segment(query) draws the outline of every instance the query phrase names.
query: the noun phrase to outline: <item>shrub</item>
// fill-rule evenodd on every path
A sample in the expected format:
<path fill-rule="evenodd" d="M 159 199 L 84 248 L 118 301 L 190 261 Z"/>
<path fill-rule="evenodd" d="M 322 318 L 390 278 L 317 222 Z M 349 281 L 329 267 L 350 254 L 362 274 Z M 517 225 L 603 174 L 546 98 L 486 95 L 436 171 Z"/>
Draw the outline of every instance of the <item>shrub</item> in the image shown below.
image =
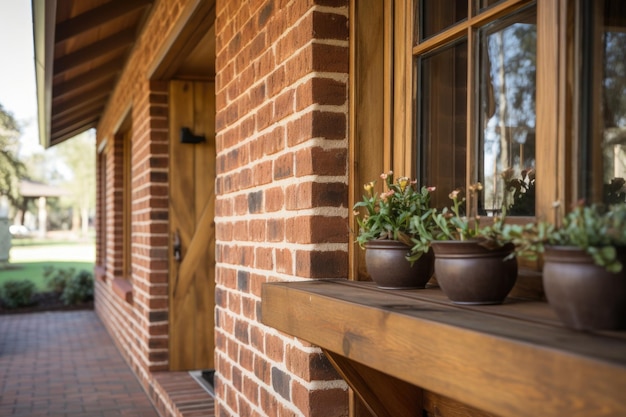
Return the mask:
<path fill-rule="evenodd" d="M 1 294 L 4 305 L 8 308 L 11 309 L 24 306 L 28 306 L 33 304 L 32 298 L 35 291 L 35 284 L 27 280 L 22 281 L 7 281 L 3 284 Z"/>
<path fill-rule="evenodd" d="M 93 299 L 94 291 L 94 284 L 93 275 L 84 269 L 77 274 L 72 276 L 66 281 L 63 292 L 61 295 L 61 299 L 65 305 L 71 305 L 91 300 Z"/>
<path fill-rule="evenodd" d="M 46 284 L 49 290 L 59 295 L 63 293 L 67 283 L 75 274 L 75 268 L 62 269 L 58 269 L 52 266 L 46 266 L 44 269 L 44 277 L 46 281 Z"/>

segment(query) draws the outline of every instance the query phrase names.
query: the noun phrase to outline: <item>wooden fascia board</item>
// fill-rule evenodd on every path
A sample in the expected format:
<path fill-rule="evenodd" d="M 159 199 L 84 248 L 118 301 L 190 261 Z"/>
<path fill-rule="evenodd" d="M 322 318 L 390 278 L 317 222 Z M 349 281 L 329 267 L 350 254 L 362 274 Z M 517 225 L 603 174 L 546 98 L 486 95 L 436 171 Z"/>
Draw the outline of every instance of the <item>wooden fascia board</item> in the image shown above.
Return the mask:
<path fill-rule="evenodd" d="M 50 147 L 50 122 L 52 91 L 54 41 L 57 1 L 55 0 L 32 0 L 33 37 L 34 43 L 36 84 L 38 113 L 39 139 L 41 145 L 45 148 Z"/>
<path fill-rule="evenodd" d="M 79 36 L 86 31 L 91 30 L 132 12 L 151 5 L 153 0 L 116 0 L 95 8 L 58 24 L 56 30 L 56 35 L 55 42 L 58 43 L 73 37 Z"/>

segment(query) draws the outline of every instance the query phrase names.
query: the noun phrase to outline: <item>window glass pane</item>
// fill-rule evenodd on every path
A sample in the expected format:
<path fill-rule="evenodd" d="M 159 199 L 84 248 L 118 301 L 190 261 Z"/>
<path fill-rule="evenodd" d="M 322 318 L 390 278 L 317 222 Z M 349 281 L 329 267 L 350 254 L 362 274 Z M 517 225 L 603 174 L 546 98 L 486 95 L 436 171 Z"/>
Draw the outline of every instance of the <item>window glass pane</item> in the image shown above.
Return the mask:
<path fill-rule="evenodd" d="M 483 199 L 483 208 L 487 214 L 498 213 L 505 203 L 509 215 L 534 216 L 535 210 L 535 115 L 536 63 L 536 11 L 532 8 L 501 20 L 496 21 L 480 30 L 480 105 L 479 144 L 479 180 L 484 184 Z"/>
<path fill-rule="evenodd" d="M 445 29 L 463 20 L 468 18 L 467 0 L 415 0 L 414 5 L 414 14 L 417 18 L 415 28 L 416 32 L 414 38 L 416 42 L 423 40 L 441 32 Z"/>
<path fill-rule="evenodd" d="M 467 41 L 463 40 L 453 45 L 439 50 L 435 53 L 415 58 L 418 92 L 415 103 L 418 117 L 417 130 L 420 176 L 423 185 L 437 186 L 432 198 L 433 205 L 441 207 L 449 204 L 448 194 L 454 189 L 465 186 L 466 166 L 467 96 Z"/>
<path fill-rule="evenodd" d="M 602 142 L 599 149 L 602 154 L 603 175 L 603 201 L 608 204 L 626 201 L 626 190 L 624 186 L 626 177 L 626 4 L 621 0 L 607 1 L 605 1 L 602 35 L 603 59 L 602 77 L 601 116 Z"/>
<path fill-rule="evenodd" d="M 475 0 L 478 4 L 478 10 L 482 10 L 481 11 L 498 3 L 500 3 L 504 1 L 505 0 Z"/>

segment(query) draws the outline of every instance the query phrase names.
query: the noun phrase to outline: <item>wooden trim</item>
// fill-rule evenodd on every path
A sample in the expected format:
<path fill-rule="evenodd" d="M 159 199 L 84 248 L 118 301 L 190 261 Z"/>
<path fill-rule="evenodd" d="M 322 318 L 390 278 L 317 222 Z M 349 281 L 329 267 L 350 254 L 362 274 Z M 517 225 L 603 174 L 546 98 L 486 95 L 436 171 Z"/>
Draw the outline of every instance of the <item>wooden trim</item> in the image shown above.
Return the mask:
<path fill-rule="evenodd" d="M 123 133 L 123 178 L 122 191 L 123 195 L 122 202 L 122 241 L 122 273 L 124 278 L 131 279 L 132 275 L 132 188 L 132 135 L 130 130 Z"/>
<path fill-rule="evenodd" d="M 393 132 L 394 128 L 393 123 L 393 102 L 394 98 L 393 93 L 393 88 L 394 84 L 393 73 L 394 63 L 393 59 L 394 49 L 394 34 L 393 30 L 394 12 L 394 0 L 383 0 L 383 78 L 384 82 L 383 97 L 383 172 L 387 172 L 392 169 L 392 154 Z"/>
<path fill-rule="evenodd" d="M 479 110 L 480 94 L 473 94 L 474 91 L 479 91 L 480 84 L 478 66 L 478 60 L 476 48 L 477 42 L 476 38 L 478 33 L 470 27 L 466 28 L 467 50 L 467 66 L 467 89 L 468 93 L 466 97 L 467 101 L 466 147 L 466 160 L 465 189 L 469 190 L 470 185 L 478 181 L 477 160 L 478 148 L 477 144 L 479 123 Z M 473 205 L 478 204 L 475 197 L 470 203 Z"/>
<path fill-rule="evenodd" d="M 192 51 L 215 23 L 216 15 L 215 4 L 215 0 L 193 0 L 187 5 L 177 20 L 175 25 L 170 32 L 167 38 L 162 39 L 160 43 L 160 51 L 155 55 L 156 57 L 152 64 L 148 66 L 147 77 L 151 80 L 167 80 L 173 77 L 178 67 L 186 56 Z"/>
<path fill-rule="evenodd" d="M 350 45 L 351 63 L 349 87 L 350 97 L 350 135 L 349 139 L 351 167 L 349 185 L 349 203 L 352 208 L 356 201 L 360 201 L 363 191 L 362 185 L 377 178 L 383 171 L 388 170 L 383 154 L 389 151 L 387 128 L 389 127 L 389 112 L 386 108 L 389 91 L 386 75 L 388 70 L 385 66 L 385 48 L 384 5 L 378 0 L 352 0 L 351 6 Z M 350 278 L 359 280 L 365 275 L 364 252 L 354 243 L 349 246 L 350 266 Z M 356 232 L 357 226 L 355 218 L 350 210 L 350 225 Z M 380 97 L 386 97 L 381 102 Z M 356 236 L 351 235 L 351 240 Z"/>
<path fill-rule="evenodd" d="M 413 55 L 422 54 L 435 49 L 446 44 L 452 43 L 466 35 L 466 32 L 469 27 L 476 28 L 484 25 L 500 17 L 510 14 L 519 9 L 531 3 L 534 0 L 510 0 L 498 4 L 482 12 L 478 15 L 472 15 L 469 19 L 460 22 L 440 33 L 432 37 L 425 40 L 414 46 L 412 51 Z M 474 10 L 470 5 L 469 10 Z"/>
<path fill-rule="evenodd" d="M 592 61 L 592 79 L 587 81 L 592 85 L 590 100 L 592 104 L 591 109 L 589 138 L 585 139 L 590 141 L 591 156 L 590 173 L 592 177 L 590 198 L 592 202 L 599 203 L 603 201 L 603 186 L 604 180 L 603 165 L 604 165 L 602 152 L 603 142 L 603 131 L 604 127 L 603 116 L 604 109 L 602 88 L 604 75 L 604 70 L 603 66 L 605 61 L 603 39 L 604 21 L 603 23 L 604 7 L 604 0 L 595 0 L 592 4 L 594 20 L 593 25 L 593 42 L 592 51 L 593 57 L 583 57 Z"/>
<path fill-rule="evenodd" d="M 626 404 L 623 400 L 623 392 L 626 385 L 626 337 L 623 332 L 577 332 L 564 328 L 546 303 L 509 299 L 504 305 L 475 307 L 452 305 L 439 289 L 407 291 L 384 291 L 376 288 L 374 284 L 341 280 L 263 284 L 261 310 L 262 323 L 318 346 L 337 355 L 416 386 L 501 417 L 514 417 L 532 415 L 551 417 L 594 415 L 626 415 Z M 395 409 L 393 398 L 381 398 L 388 410 Z"/>
<path fill-rule="evenodd" d="M 362 182 L 358 173 L 358 167 L 357 142 L 359 139 L 356 133 L 357 127 L 357 109 L 356 102 L 358 96 L 355 91 L 360 85 L 356 76 L 356 72 L 359 67 L 357 61 L 357 32 L 356 28 L 358 23 L 356 9 L 357 5 L 356 0 L 350 0 L 349 9 L 349 45 L 349 84 L 348 86 L 349 116 L 348 120 L 349 126 L 348 150 L 350 167 L 348 185 L 348 207 L 352 208 L 359 199 L 359 187 L 356 185 Z M 348 245 L 349 279 L 358 279 L 358 251 L 359 249 L 355 243 L 352 235 L 350 235 L 350 244 Z M 351 209 L 349 212 L 349 224 L 352 229 L 356 231 L 356 219 Z"/>
<path fill-rule="evenodd" d="M 411 132 L 410 128 L 411 102 L 411 88 L 410 65 L 413 59 L 410 52 L 411 38 L 409 38 L 411 24 L 408 20 L 412 16 L 407 0 L 395 0 L 393 14 L 393 41 L 394 45 L 393 54 L 393 116 L 391 165 L 394 172 L 399 176 L 410 175 L 410 162 L 407 167 L 407 158 L 411 162 Z"/>
<path fill-rule="evenodd" d="M 350 385 L 373 416 L 380 417 L 419 416 L 423 410 L 422 393 L 421 389 L 384 373 L 330 351 L 324 351 L 325 355 L 342 376 Z"/>
<path fill-rule="evenodd" d="M 580 109 L 579 84 L 579 61 L 576 57 L 576 52 L 581 45 L 576 39 L 576 6 L 571 4 L 571 0 L 560 0 L 559 28 L 563 28 L 559 32 L 559 117 L 560 123 L 559 156 L 560 176 L 562 180 L 557 182 L 557 194 L 564 203 L 571 208 L 578 198 L 578 175 L 576 175 L 578 164 L 580 118 L 577 109 Z"/>
<path fill-rule="evenodd" d="M 559 104 L 560 86 L 559 55 L 554 52 L 559 50 L 559 18 L 560 6 L 559 1 L 540 1 L 537 5 L 537 67 L 536 71 L 537 83 L 536 91 L 541 93 L 536 101 L 536 134 L 537 142 L 536 167 L 538 182 L 536 193 L 536 214 L 538 218 L 555 221 L 553 203 L 561 197 L 558 190 L 558 180 L 565 181 L 562 157 L 559 159 L 559 148 L 563 146 L 563 140 L 562 131 L 559 127 L 559 119 L 560 113 L 554 110 L 560 108 Z"/>

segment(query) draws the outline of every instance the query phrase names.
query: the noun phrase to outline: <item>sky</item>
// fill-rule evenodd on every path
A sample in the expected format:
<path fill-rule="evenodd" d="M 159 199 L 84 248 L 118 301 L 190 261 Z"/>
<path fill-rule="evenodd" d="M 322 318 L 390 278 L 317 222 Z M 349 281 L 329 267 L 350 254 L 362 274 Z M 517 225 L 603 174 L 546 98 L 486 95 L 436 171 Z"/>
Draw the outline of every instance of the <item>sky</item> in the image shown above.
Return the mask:
<path fill-rule="evenodd" d="M 37 119 L 36 85 L 35 76 L 33 34 L 32 29 L 31 0 L 0 0 L 0 102 L 7 111 L 12 112 L 14 117 L 22 127 L 20 154 L 24 155 L 44 149 L 39 145 Z"/>

